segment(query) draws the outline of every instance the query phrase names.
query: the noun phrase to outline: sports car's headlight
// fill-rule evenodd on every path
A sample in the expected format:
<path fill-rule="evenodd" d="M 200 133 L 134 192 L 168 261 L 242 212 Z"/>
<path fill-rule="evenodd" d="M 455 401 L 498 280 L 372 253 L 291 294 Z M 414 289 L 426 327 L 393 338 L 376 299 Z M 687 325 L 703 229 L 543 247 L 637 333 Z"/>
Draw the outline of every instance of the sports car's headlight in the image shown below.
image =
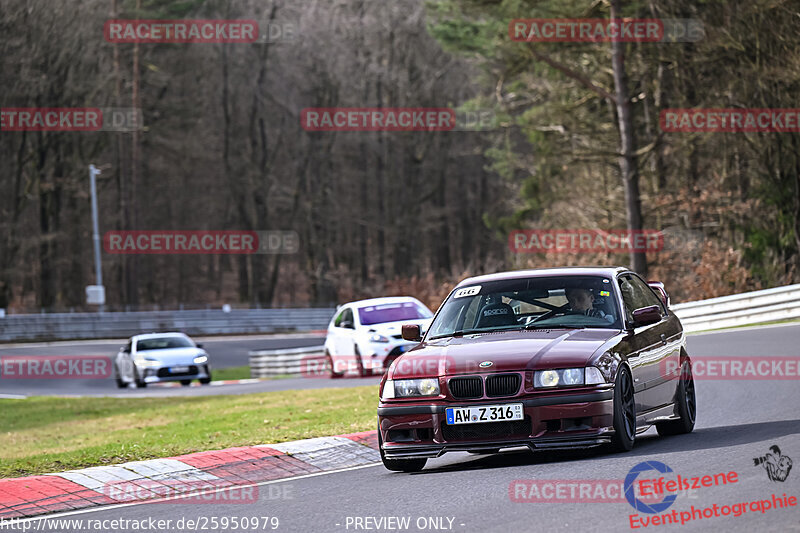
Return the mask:
<path fill-rule="evenodd" d="M 412 397 L 433 396 L 439 395 L 440 389 L 438 379 L 434 378 L 425 378 L 423 379 L 393 380 L 387 380 L 384 386 L 382 398 L 384 400 L 388 399 Z"/>
<path fill-rule="evenodd" d="M 201 356 L 196 356 L 192 361 L 196 364 L 202 364 L 207 362 L 209 358 L 205 355 L 199 355 Z"/>
<path fill-rule="evenodd" d="M 382 335 L 375 333 L 376 334 L 372 334 L 369 338 L 370 342 L 383 343 L 388 343 L 389 339 L 386 337 Z"/>
<path fill-rule="evenodd" d="M 585 368 L 575 368 L 552 370 L 536 371 L 534 374 L 534 388 L 546 388 L 600 384 L 605 383 L 605 380 L 599 370 L 594 367 L 587 367 Z"/>

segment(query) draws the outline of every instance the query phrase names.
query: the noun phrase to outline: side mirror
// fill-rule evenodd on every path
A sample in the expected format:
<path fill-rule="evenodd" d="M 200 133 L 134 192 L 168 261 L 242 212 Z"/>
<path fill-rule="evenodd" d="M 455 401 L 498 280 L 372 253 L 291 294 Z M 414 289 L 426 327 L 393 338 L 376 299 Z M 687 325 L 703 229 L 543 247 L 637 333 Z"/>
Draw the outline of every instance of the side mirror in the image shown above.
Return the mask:
<path fill-rule="evenodd" d="M 665 307 L 668 308 L 670 307 L 670 299 L 668 293 L 666 292 L 664 284 L 662 282 L 654 281 L 648 281 L 648 285 L 659 295 Z"/>
<path fill-rule="evenodd" d="M 343 321 L 340 323 L 340 327 L 344 328 L 353 329 L 354 329 L 354 323 L 350 321 Z"/>
<path fill-rule="evenodd" d="M 126 346 L 121 346 L 118 351 L 124 353 L 126 349 Z"/>
<path fill-rule="evenodd" d="M 196 343 L 196 347 L 200 349 L 204 348 L 203 347 L 203 344 L 201 343 Z"/>
<path fill-rule="evenodd" d="M 655 305 L 634 310 L 632 314 L 633 318 L 634 326 L 643 326 L 659 322 L 662 318 L 659 306 Z"/>
<path fill-rule="evenodd" d="M 418 342 L 422 339 L 420 326 L 416 324 L 403 324 L 401 330 L 402 339 L 411 341 Z"/>

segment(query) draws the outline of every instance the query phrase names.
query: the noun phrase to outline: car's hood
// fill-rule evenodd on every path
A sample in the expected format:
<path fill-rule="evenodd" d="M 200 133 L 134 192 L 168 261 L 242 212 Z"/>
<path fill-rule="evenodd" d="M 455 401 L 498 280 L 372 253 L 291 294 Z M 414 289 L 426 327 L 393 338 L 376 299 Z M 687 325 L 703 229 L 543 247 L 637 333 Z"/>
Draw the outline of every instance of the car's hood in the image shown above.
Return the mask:
<path fill-rule="evenodd" d="M 166 364 L 193 364 L 193 359 L 200 355 L 206 355 L 205 351 L 199 348 L 191 347 L 163 349 L 140 351 L 136 353 L 142 357 L 159 360 Z"/>
<path fill-rule="evenodd" d="M 415 324 L 419 325 L 423 333 L 428 329 L 432 319 L 427 319 L 407 320 L 401 321 L 381 323 L 367 326 L 363 326 L 364 332 L 370 335 L 376 333 L 388 337 L 401 335 L 402 325 L 407 324 Z"/>
<path fill-rule="evenodd" d="M 399 359 L 388 379 L 403 377 L 418 377 L 422 375 L 449 375 L 482 372 L 516 371 L 585 366 L 600 347 L 614 337 L 623 334 L 619 330 L 605 329 L 555 329 L 488 333 L 438 339 L 420 344 Z"/>

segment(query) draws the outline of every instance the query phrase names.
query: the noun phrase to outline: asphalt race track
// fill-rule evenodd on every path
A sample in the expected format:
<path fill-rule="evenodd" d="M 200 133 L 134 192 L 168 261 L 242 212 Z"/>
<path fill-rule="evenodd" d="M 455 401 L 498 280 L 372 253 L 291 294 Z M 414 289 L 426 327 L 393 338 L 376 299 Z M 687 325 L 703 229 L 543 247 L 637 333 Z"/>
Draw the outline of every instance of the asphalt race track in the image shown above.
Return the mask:
<path fill-rule="evenodd" d="M 3 379 L 0 375 L 0 397 L 47 395 L 119 396 L 130 397 L 219 394 L 237 394 L 275 390 L 300 389 L 321 386 L 323 381 L 325 386 L 353 386 L 355 380 L 289 379 L 271 380 L 258 383 L 214 386 L 210 387 L 168 388 L 157 385 L 142 389 L 118 389 L 112 379 Z M 196 337 L 195 341 L 202 343 L 211 358 L 212 369 L 248 365 L 248 351 L 259 349 L 265 350 L 317 346 L 324 344 L 324 337 L 317 334 L 299 334 L 282 336 Z M 0 356 L 59 356 L 72 357 L 82 355 L 104 355 L 113 357 L 125 340 L 112 340 L 56 342 L 52 343 L 6 344 L 0 346 Z M 355 382 L 378 383 L 378 378 L 366 378 Z"/>
<path fill-rule="evenodd" d="M 278 517 L 280 524 L 276 531 L 437 531 L 487 531 L 510 532 L 541 531 L 745 531 L 772 532 L 800 531 L 800 506 L 752 511 L 748 502 L 800 495 L 800 467 L 797 463 L 784 482 L 770 480 L 764 467 L 754 465 L 753 459 L 764 455 L 775 444 L 796 463 L 800 460 L 800 392 L 797 381 L 737 380 L 697 380 L 698 421 L 693 434 L 662 438 L 652 429 L 639 437 L 632 452 L 614 455 L 603 451 L 544 453 L 511 452 L 490 456 L 450 454 L 430 462 L 423 472 L 415 474 L 391 473 L 379 465 L 269 483 L 261 487 L 259 501 L 248 505 L 155 503 L 101 508 L 76 512 L 70 518 L 95 519 L 170 519 L 212 517 Z M 681 492 L 676 501 L 661 514 L 688 512 L 745 503 L 749 510 L 740 516 L 700 518 L 681 524 L 630 527 L 632 514 L 639 518 L 657 516 L 637 511 L 626 501 L 598 502 L 536 501 L 512 502 L 516 480 L 610 480 L 622 483 L 632 468 L 645 461 L 658 461 L 671 467 L 674 472 L 683 478 L 737 472 L 736 483 Z M 800 351 L 800 324 L 694 335 L 689 338 L 689 355 L 776 356 L 796 356 Z M 375 521 L 391 517 L 409 518 L 409 527 L 399 527 L 396 521 L 382 522 L 380 529 Z M 324 387 L 323 380 L 307 380 Z M 285 490 L 266 489 L 281 485 Z"/>

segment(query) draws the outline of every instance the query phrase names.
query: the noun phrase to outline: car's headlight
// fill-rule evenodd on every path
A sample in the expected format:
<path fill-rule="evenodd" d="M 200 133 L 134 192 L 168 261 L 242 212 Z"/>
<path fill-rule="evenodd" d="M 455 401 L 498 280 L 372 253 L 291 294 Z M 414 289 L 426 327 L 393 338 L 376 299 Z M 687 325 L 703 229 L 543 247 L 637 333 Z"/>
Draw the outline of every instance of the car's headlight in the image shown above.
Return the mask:
<path fill-rule="evenodd" d="M 157 359 L 148 357 L 140 357 L 136 359 L 136 364 L 140 366 L 147 367 L 157 367 L 162 365 L 161 361 Z"/>
<path fill-rule="evenodd" d="M 369 340 L 370 342 L 383 343 L 388 343 L 389 339 L 386 337 L 382 335 L 375 333 L 370 336 Z"/>
<path fill-rule="evenodd" d="M 205 355 L 199 355 L 201 356 L 196 356 L 192 361 L 196 364 L 202 364 L 207 362 L 209 358 Z"/>
<path fill-rule="evenodd" d="M 552 370 L 536 371 L 534 375 L 534 388 L 550 388 L 557 387 L 602 384 L 606 382 L 601 373 L 596 367 L 587 367 L 585 368 L 575 368 Z"/>
<path fill-rule="evenodd" d="M 438 379 L 434 378 L 426 378 L 422 379 L 392 380 L 387 380 L 384 386 L 382 400 L 388 399 L 414 397 L 431 396 L 440 395 L 440 389 Z"/>

